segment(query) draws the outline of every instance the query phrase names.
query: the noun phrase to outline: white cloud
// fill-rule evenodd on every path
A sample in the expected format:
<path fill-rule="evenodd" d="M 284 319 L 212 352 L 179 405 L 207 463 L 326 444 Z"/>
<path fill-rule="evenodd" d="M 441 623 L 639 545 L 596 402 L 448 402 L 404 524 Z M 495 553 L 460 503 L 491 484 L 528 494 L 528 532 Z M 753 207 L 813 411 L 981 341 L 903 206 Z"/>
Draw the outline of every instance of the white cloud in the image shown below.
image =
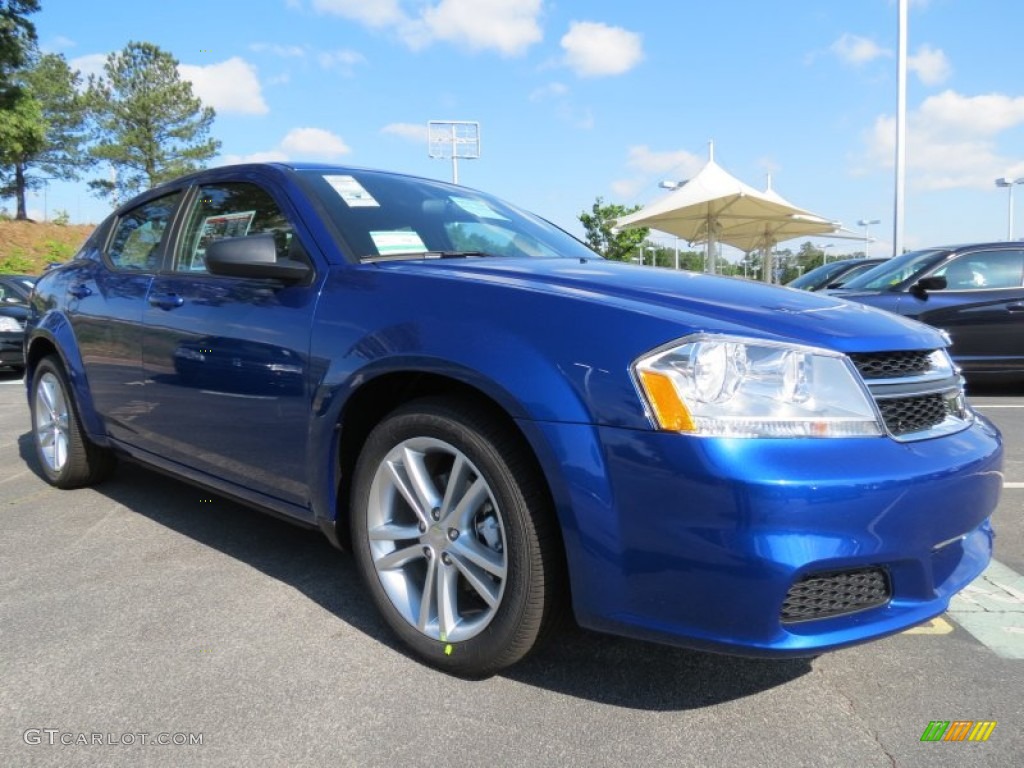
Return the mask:
<path fill-rule="evenodd" d="M 997 93 L 974 96 L 965 96 L 950 89 L 925 100 L 919 110 L 921 119 L 932 132 L 963 133 L 978 135 L 994 135 L 1007 129 L 1024 123 L 1024 97 L 1012 97 Z"/>
<path fill-rule="evenodd" d="M 205 66 L 179 64 L 179 71 L 183 79 L 189 80 L 192 84 L 194 93 L 207 105 L 222 113 L 259 114 L 266 114 L 269 109 L 262 96 L 260 83 L 255 68 L 241 57 L 233 57 L 225 61 Z"/>
<path fill-rule="evenodd" d="M 300 58 L 306 56 L 306 48 L 296 45 L 286 45 L 258 42 L 249 45 L 249 49 L 255 52 L 266 53 L 285 58 Z"/>
<path fill-rule="evenodd" d="M 393 135 L 417 143 L 426 144 L 428 140 L 428 129 L 425 124 L 409 123 L 394 123 L 384 126 L 381 130 L 382 133 Z"/>
<path fill-rule="evenodd" d="M 559 82 L 553 82 L 536 89 L 530 93 L 529 100 L 535 102 L 567 96 L 569 89 L 566 85 Z"/>
<path fill-rule="evenodd" d="M 413 49 L 423 48 L 436 41 L 449 42 L 473 51 L 494 50 L 504 56 L 518 55 L 542 39 L 543 34 L 539 22 L 542 0 L 441 0 L 435 5 L 428 5 L 421 10 L 419 18 L 403 24 L 399 32 L 404 41 Z"/>
<path fill-rule="evenodd" d="M 318 62 L 322 68 L 339 72 L 346 76 L 353 76 L 356 65 L 365 63 L 366 59 L 361 53 L 347 49 L 341 49 L 333 51 L 325 51 L 318 54 L 317 57 Z"/>
<path fill-rule="evenodd" d="M 621 198 L 632 199 L 643 190 L 654 185 L 661 180 L 680 181 L 694 176 L 705 164 L 705 160 L 685 150 L 663 151 L 654 151 L 645 145 L 634 145 L 627 150 L 626 168 L 634 174 L 631 178 L 617 180 L 611 184 L 612 191 Z"/>
<path fill-rule="evenodd" d="M 1012 97 L 1001 94 L 967 96 L 948 90 L 924 100 L 919 108 L 908 114 L 907 160 L 908 178 L 915 186 L 927 189 L 973 188 L 986 189 L 992 186 L 992 179 L 1005 174 L 1024 175 L 1024 159 L 1009 157 L 1000 151 L 997 140 L 1000 133 L 1024 124 L 1024 97 Z M 891 168 L 894 161 L 895 133 L 895 118 L 884 115 L 877 118 L 868 135 L 868 158 L 873 166 Z"/>
<path fill-rule="evenodd" d="M 90 54 L 71 59 L 68 63 L 72 70 L 77 70 L 81 73 L 83 81 L 87 80 L 91 74 L 99 78 L 104 76 L 104 68 L 107 58 L 107 54 L 98 54 Z"/>
<path fill-rule="evenodd" d="M 928 45 L 923 45 L 918 48 L 916 53 L 908 57 L 907 62 L 908 69 L 916 73 L 924 85 L 936 85 L 942 83 L 950 76 L 952 68 L 948 59 L 944 52 L 940 49 L 933 48 Z"/>
<path fill-rule="evenodd" d="M 638 145 L 628 148 L 627 167 L 651 175 L 659 175 L 674 174 L 682 178 L 688 178 L 694 175 L 702 168 L 706 161 L 699 157 L 685 150 L 667 151 L 662 152 L 652 151 L 647 145 Z"/>
<path fill-rule="evenodd" d="M 881 47 L 870 39 L 847 33 L 838 38 L 829 48 L 843 62 L 851 65 L 858 66 L 868 63 L 878 58 L 892 56 L 892 52 Z"/>
<path fill-rule="evenodd" d="M 291 129 L 282 140 L 280 144 L 281 150 L 290 154 L 332 158 L 349 153 L 351 150 L 341 137 L 325 129 L 304 127 Z"/>
<path fill-rule="evenodd" d="M 346 18 L 359 22 L 371 27 L 383 27 L 397 24 L 407 20 L 397 0 L 313 0 L 312 4 L 314 9 L 321 12 Z"/>
<path fill-rule="evenodd" d="M 620 27 L 614 27 L 596 22 L 573 22 L 559 43 L 565 52 L 565 64 L 582 77 L 606 76 L 623 74 L 637 65 L 643 58 L 642 39 L 640 35 Z"/>
<path fill-rule="evenodd" d="M 287 154 L 280 150 L 272 150 L 264 151 L 241 155 L 237 154 L 226 154 L 221 156 L 219 160 L 219 165 L 226 165 L 242 163 L 283 162 L 289 159 Z"/>

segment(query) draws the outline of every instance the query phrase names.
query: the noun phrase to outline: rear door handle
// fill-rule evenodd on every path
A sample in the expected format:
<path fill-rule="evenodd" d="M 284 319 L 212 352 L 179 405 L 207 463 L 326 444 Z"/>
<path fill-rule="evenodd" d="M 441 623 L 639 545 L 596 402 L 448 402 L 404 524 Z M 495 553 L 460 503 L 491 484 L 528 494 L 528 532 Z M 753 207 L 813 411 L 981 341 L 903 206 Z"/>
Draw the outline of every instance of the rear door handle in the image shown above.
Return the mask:
<path fill-rule="evenodd" d="M 77 299 L 82 299 L 92 294 L 92 290 L 87 285 L 81 284 L 73 284 L 67 289 L 68 294 Z"/>
<path fill-rule="evenodd" d="M 179 295 L 173 294 L 156 294 L 150 295 L 148 300 L 151 305 L 166 310 L 168 310 L 180 307 L 184 304 L 184 298 Z"/>

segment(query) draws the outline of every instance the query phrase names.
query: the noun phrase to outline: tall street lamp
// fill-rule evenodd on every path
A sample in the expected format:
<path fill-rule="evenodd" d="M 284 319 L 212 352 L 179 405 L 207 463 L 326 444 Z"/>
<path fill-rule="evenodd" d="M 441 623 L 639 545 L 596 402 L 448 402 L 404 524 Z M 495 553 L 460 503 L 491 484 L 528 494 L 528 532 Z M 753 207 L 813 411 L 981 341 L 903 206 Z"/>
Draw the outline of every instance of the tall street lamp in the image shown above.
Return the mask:
<path fill-rule="evenodd" d="M 865 256 L 870 258 L 870 243 L 869 230 L 870 226 L 881 223 L 879 219 L 862 219 L 858 221 L 858 225 L 864 227 Z"/>
<path fill-rule="evenodd" d="M 1014 179 L 1009 177 L 1003 177 L 995 180 L 996 187 L 1004 187 L 1008 189 L 1008 221 L 1007 240 L 1013 240 L 1013 217 L 1014 213 L 1013 206 L 1013 186 L 1019 184 L 1024 184 L 1024 177 Z"/>
<path fill-rule="evenodd" d="M 828 252 L 827 249 L 835 247 L 834 244 L 826 244 L 821 246 L 822 253 L 823 259 L 823 264 L 827 264 L 827 256 Z"/>

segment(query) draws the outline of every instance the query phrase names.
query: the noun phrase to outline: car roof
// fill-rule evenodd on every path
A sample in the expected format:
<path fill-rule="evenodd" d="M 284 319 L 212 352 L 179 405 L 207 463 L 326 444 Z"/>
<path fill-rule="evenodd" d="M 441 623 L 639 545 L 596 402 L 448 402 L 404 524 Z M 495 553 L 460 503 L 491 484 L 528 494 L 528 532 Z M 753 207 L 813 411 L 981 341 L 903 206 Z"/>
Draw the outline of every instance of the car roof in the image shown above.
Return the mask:
<path fill-rule="evenodd" d="M 124 210 L 146 200 L 161 196 L 170 188 L 188 184 L 201 183 L 205 178 L 219 176 L 224 173 L 241 174 L 248 172 L 267 172 L 284 175 L 300 171 L 314 171 L 341 174 L 349 174 L 355 172 L 369 172 L 397 177 L 448 184 L 444 181 L 390 170 L 349 165 L 340 165 L 327 163 L 274 161 L 269 162 L 231 164 L 212 167 L 192 172 L 161 183 L 132 197 L 123 203 L 111 214 L 116 217 Z"/>

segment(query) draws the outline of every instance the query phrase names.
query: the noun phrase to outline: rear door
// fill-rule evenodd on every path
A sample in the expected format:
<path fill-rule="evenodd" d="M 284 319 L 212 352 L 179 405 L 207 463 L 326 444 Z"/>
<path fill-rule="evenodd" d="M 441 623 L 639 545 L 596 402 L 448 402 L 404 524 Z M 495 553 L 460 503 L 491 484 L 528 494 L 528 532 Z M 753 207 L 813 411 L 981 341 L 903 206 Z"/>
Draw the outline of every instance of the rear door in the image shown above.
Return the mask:
<path fill-rule="evenodd" d="M 173 220 L 183 196 L 180 190 L 150 199 L 123 213 L 116 219 L 99 258 L 79 260 L 65 269 L 61 283 L 66 293 L 66 310 L 75 332 L 94 406 L 104 419 L 110 436 L 132 444 L 137 444 L 136 418 L 145 406 L 141 366 L 142 321 L 149 286 L 158 269 Z"/>

